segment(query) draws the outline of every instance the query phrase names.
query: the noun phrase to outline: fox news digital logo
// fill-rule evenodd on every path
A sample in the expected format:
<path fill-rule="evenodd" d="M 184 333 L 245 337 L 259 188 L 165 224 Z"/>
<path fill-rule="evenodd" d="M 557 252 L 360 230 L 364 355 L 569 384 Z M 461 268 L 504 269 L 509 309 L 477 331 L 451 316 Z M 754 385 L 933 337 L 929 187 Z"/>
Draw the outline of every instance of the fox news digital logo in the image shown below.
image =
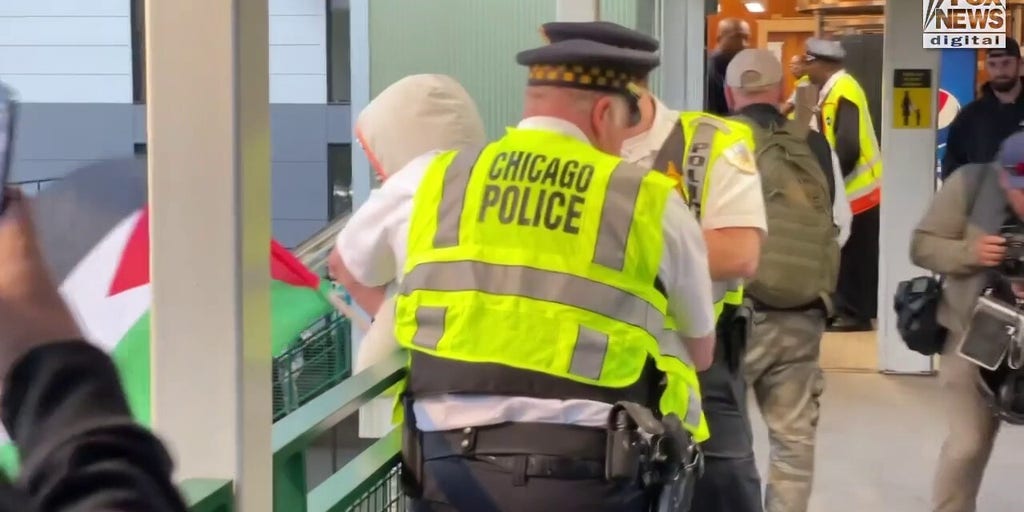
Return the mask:
<path fill-rule="evenodd" d="M 942 48 L 1003 48 L 1006 40 L 1007 20 L 1006 0 L 923 0 L 923 47 L 927 49 Z"/>

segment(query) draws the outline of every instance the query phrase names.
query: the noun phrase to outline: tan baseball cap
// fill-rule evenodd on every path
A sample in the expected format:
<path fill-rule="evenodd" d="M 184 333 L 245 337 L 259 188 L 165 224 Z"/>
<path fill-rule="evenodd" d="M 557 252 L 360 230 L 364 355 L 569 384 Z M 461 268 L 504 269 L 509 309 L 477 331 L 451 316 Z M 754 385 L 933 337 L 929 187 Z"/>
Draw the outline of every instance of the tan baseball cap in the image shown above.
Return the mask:
<path fill-rule="evenodd" d="M 755 91 L 779 84 L 783 78 L 783 69 L 779 59 L 768 49 L 745 49 L 736 54 L 728 66 L 726 72 L 726 85 L 735 88 L 745 91 Z"/>

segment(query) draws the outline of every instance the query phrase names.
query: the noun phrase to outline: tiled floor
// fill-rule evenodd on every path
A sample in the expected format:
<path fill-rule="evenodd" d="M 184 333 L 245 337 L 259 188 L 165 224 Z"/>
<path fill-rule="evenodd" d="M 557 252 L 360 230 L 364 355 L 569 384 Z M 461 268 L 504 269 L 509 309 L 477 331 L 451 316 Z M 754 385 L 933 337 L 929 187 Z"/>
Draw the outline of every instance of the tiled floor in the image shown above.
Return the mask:
<path fill-rule="evenodd" d="M 837 333 L 826 333 L 822 341 L 821 364 L 827 370 L 857 370 L 875 372 L 879 366 L 878 361 L 877 338 L 876 333 L 871 332 Z"/>
<path fill-rule="evenodd" d="M 885 376 L 875 373 L 828 372 L 819 431 L 816 483 L 811 512 L 929 512 L 930 484 L 939 448 L 945 434 L 945 424 L 940 406 L 942 395 L 935 377 Z M 978 508 L 979 512 L 1018 512 L 1024 509 L 1024 496 L 1020 492 L 1024 477 L 1024 429 L 1010 427 L 1004 429 L 999 438 L 986 476 Z M 764 475 L 768 450 L 767 435 L 756 410 L 752 405 L 758 459 Z"/>

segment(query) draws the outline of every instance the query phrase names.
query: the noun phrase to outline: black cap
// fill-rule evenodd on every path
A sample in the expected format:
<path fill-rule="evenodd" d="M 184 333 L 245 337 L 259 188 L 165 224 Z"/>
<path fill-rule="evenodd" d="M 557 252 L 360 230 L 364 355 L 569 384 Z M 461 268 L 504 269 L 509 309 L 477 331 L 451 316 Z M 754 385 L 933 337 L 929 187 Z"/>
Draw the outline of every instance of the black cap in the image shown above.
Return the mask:
<path fill-rule="evenodd" d="M 991 57 L 1002 57 L 1006 56 L 1017 57 L 1021 57 L 1021 50 L 1018 42 L 1014 38 L 1007 37 L 1003 48 L 996 48 L 987 50 L 986 58 Z"/>
<path fill-rule="evenodd" d="M 585 39 L 574 39 L 557 42 L 538 48 L 523 51 L 517 54 L 517 62 L 530 68 L 529 85 L 550 85 L 616 92 L 632 96 L 637 95 L 635 82 L 658 65 L 658 57 L 652 53 L 612 46 Z"/>
<path fill-rule="evenodd" d="M 549 43 L 554 43 L 571 39 L 585 39 L 617 47 L 655 53 L 661 45 L 657 39 L 632 29 L 607 21 L 594 21 L 592 22 L 550 22 L 542 25 L 541 32 Z"/>

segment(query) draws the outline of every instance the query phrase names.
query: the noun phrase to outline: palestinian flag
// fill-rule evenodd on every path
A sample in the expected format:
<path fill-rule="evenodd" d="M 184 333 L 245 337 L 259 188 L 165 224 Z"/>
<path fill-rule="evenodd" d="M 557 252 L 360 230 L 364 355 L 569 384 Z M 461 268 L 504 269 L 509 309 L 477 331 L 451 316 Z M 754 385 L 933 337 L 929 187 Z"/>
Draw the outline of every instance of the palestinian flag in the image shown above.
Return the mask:
<path fill-rule="evenodd" d="M 134 415 L 142 424 L 150 424 L 150 317 L 149 232 L 144 163 L 136 160 L 122 160 L 89 165 L 42 191 L 35 199 L 33 207 L 43 249 L 62 294 L 79 321 L 87 339 L 111 353 L 120 372 L 127 397 Z M 274 357 L 286 350 L 309 325 L 333 310 L 325 295 L 327 284 L 309 270 L 279 243 L 272 241 L 269 250 L 271 278 L 271 350 Z M 0 465 L 9 472 L 16 467 L 16 452 L 9 443 L 0 448 Z"/>

